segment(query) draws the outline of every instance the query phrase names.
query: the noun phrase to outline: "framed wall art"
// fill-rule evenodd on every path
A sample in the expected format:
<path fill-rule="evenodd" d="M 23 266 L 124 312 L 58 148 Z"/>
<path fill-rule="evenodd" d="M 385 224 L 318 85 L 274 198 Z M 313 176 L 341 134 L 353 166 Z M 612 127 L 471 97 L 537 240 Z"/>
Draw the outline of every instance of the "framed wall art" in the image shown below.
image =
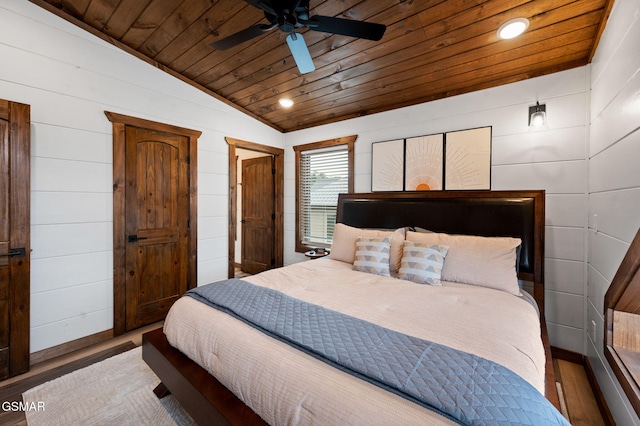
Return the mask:
<path fill-rule="evenodd" d="M 399 139 L 390 141 L 376 142 L 372 144 L 371 190 L 374 192 L 379 191 L 402 191 L 404 187 L 404 139 Z"/>
<path fill-rule="evenodd" d="M 423 136 L 406 139 L 405 152 L 405 183 L 404 190 L 408 191 L 443 190 L 443 176 L 444 134 L 435 134 L 433 135 Z"/>
<path fill-rule="evenodd" d="M 450 132 L 445 133 L 445 152 L 444 173 L 445 177 L 444 188 L 448 190 L 491 190 L 491 126 L 473 129 Z"/>
<path fill-rule="evenodd" d="M 484 127 L 381 142 L 372 142 L 372 155 L 371 188 L 372 192 L 395 191 L 456 190 L 491 190 L 491 149 L 492 127 Z"/>

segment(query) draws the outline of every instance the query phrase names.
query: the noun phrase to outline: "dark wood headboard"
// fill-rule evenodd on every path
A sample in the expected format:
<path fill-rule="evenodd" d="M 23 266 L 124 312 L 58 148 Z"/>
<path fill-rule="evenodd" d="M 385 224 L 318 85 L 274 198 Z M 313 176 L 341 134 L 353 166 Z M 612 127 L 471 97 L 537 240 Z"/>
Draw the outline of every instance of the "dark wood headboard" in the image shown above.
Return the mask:
<path fill-rule="evenodd" d="M 425 228 L 432 231 L 458 234 L 488 236 L 507 236 L 520 238 L 522 242 L 519 260 L 519 279 L 534 282 L 534 296 L 541 310 L 544 306 L 544 241 L 545 193 L 542 189 L 530 191 L 436 191 L 414 192 L 387 192 L 340 194 L 338 202 L 337 222 L 360 228 L 396 228 L 408 226 Z"/>

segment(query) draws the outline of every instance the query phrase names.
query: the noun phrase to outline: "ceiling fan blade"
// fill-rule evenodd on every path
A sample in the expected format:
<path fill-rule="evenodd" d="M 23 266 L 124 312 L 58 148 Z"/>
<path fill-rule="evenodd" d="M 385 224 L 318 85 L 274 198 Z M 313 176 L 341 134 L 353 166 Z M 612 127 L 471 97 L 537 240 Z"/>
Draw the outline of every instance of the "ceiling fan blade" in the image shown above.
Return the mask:
<path fill-rule="evenodd" d="M 259 36 L 276 27 L 272 25 L 260 24 L 245 29 L 223 39 L 211 43 L 210 46 L 217 50 L 225 50 Z"/>
<path fill-rule="evenodd" d="M 303 74 L 314 71 L 315 67 L 307 46 L 302 35 L 298 33 L 290 33 L 286 38 L 287 43 L 298 68 L 301 74 Z"/>
<path fill-rule="evenodd" d="M 301 21 L 302 24 L 315 31 L 323 32 L 367 39 L 377 41 L 381 39 L 386 30 L 386 26 L 382 24 L 359 21 L 333 17 L 321 16 L 313 16 L 307 21 Z"/>

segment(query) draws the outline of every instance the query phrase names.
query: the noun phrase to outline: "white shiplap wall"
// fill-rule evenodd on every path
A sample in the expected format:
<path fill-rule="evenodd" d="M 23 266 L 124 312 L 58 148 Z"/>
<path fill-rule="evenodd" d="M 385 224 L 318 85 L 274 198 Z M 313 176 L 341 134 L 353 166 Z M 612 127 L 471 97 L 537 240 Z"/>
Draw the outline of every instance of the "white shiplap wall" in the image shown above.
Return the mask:
<path fill-rule="evenodd" d="M 640 419 L 629 404 L 603 354 L 604 310 L 604 296 L 624 255 L 640 226 L 640 170 L 637 165 L 640 154 L 640 48 L 640 3 L 636 0 L 616 0 L 592 64 L 591 87 L 591 118 L 589 152 L 589 232 L 587 321 L 588 327 L 586 352 L 615 419 L 621 425 L 640 425 Z M 595 340 L 593 334 L 592 322 L 595 323 Z"/>
<path fill-rule="evenodd" d="M 227 276 L 227 201 L 228 185 L 226 136 L 286 148 L 285 189 L 285 263 L 306 260 L 294 251 L 294 167 L 291 146 L 356 133 L 356 191 L 370 191 L 371 142 L 488 125 L 493 126 L 493 189 L 543 189 L 547 190 L 546 249 L 547 316 L 553 345 L 589 355 L 603 390 L 619 424 L 640 424 L 623 397 L 601 351 L 603 295 L 640 221 L 640 177 L 634 164 L 640 150 L 638 95 L 640 91 L 638 1 L 618 0 L 592 66 L 408 108 L 283 135 L 76 28 L 24 0 L 4 0 L 0 5 L 0 97 L 32 105 L 32 352 L 108 329 L 112 326 L 112 253 L 111 126 L 102 112 L 108 110 L 204 131 L 199 143 L 199 243 L 198 283 L 204 283 Z M 526 127 L 527 108 L 538 100 L 546 103 L 550 121 L 549 131 L 529 133 Z M 585 232 L 588 216 L 598 214 L 598 231 Z M 594 343 L 587 326 L 593 319 L 597 324 L 597 337 Z M 589 264 L 585 243 L 589 239 Z"/>
<path fill-rule="evenodd" d="M 103 112 L 107 110 L 202 131 L 198 147 L 198 231 L 198 284 L 227 278 L 228 179 L 228 147 L 223 137 L 228 136 L 282 148 L 282 134 L 233 109 L 198 90 L 123 52 L 24 0 L 3 0 L 0 5 L 0 98 L 30 104 L 32 125 L 32 187 L 31 352 L 37 351 L 112 328 L 113 321 L 112 198 L 112 144 L 111 125 Z"/>
<path fill-rule="evenodd" d="M 294 253 L 295 196 L 293 145 L 356 134 L 355 191 L 368 192 L 371 187 L 371 146 L 372 142 L 492 125 L 492 189 L 546 189 L 546 312 L 552 345 L 581 353 L 584 349 L 585 263 L 585 248 L 587 167 L 586 154 L 589 67 L 577 69 L 438 101 L 310 129 L 285 134 L 285 262 L 290 263 L 304 260 L 303 255 Z M 547 131 L 528 132 L 528 107 L 535 104 L 536 100 L 546 104 L 550 125 Z"/>

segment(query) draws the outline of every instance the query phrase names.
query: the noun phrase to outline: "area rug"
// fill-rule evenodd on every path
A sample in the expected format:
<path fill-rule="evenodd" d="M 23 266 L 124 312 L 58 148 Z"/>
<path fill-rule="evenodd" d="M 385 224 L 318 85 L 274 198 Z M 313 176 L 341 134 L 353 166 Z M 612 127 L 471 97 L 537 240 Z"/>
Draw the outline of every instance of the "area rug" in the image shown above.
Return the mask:
<path fill-rule="evenodd" d="M 23 393 L 23 399 L 27 406 L 26 417 L 29 426 L 78 425 L 196 425 L 171 394 L 160 401 L 152 391 L 161 382 L 142 359 L 141 347 L 139 347 L 45 383 Z"/>

